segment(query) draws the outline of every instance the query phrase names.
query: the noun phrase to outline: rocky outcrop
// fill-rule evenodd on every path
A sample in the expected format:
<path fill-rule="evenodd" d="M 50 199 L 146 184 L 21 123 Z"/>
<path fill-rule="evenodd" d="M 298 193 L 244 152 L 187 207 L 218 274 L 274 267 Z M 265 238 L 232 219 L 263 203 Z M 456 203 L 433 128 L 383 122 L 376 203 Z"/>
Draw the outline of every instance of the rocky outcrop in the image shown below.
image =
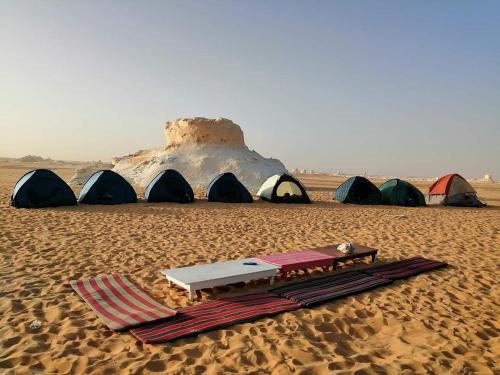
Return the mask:
<path fill-rule="evenodd" d="M 21 157 L 19 160 L 22 162 L 36 162 L 51 161 L 51 159 L 44 159 L 43 157 L 32 155 L 26 155 L 28 156 Z"/>
<path fill-rule="evenodd" d="M 219 174 L 226 172 L 233 172 L 248 189 L 258 189 L 267 178 L 274 174 L 286 172 L 286 168 L 279 160 L 271 158 L 265 158 L 255 151 L 251 150 L 245 145 L 243 132 L 239 126 L 230 120 L 221 118 L 215 119 L 197 118 L 188 119 L 185 118 L 167 122 L 165 126 L 166 146 L 162 148 L 141 151 L 122 157 L 113 158 L 113 170 L 123 176 L 137 186 L 145 187 L 161 170 L 170 168 L 179 171 L 193 187 L 206 187 L 211 180 Z"/>
<path fill-rule="evenodd" d="M 69 182 L 70 185 L 75 186 L 80 186 L 84 184 L 96 171 L 104 169 L 111 169 L 115 165 L 101 162 L 93 162 L 82 167 L 76 170 L 75 174 L 72 177 Z"/>
<path fill-rule="evenodd" d="M 173 121 L 166 122 L 165 128 L 166 148 L 173 149 L 185 145 L 191 145 L 210 144 L 240 147 L 245 147 L 244 137 L 241 128 L 230 120 L 225 118 L 209 119 L 199 117 L 191 119 L 180 119 Z"/>

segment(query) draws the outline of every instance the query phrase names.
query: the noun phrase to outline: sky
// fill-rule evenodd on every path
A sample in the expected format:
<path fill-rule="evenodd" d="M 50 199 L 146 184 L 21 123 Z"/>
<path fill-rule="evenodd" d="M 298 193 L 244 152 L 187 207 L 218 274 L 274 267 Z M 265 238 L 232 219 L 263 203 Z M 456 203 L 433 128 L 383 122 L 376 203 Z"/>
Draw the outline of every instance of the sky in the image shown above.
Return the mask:
<path fill-rule="evenodd" d="M 490 173 L 500 178 L 500 1 L 391 1 L 387 0 L 359 1 L 221 1 L 40 1 L 2 0 L 0 4 L 0 156 L 17 157 L 29 154 L 67 160 L 109 160 L 113 157 L 164 145 L 163 127 L 166 121 L 184 117 L 227 117 L 242 127 L 247 145 L 264 156 L 280 159 L 287 167 L 330 172 L 409 176 L 438 176 L 455 171 L 471 178 Z"/>

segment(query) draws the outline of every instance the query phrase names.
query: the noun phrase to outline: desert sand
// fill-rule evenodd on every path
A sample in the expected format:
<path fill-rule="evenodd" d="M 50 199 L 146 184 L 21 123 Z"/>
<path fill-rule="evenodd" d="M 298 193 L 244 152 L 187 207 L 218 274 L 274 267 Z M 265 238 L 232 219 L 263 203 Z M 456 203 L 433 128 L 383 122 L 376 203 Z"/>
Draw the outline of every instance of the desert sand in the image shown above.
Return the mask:
<path fill-rule="evenodd" d="M 9 197 L 16 180 L 27 171 L 40 165 L 2 163 L 0 169 L 0 373 L 15 374 L 52 373 L 111 374 L 199 373 L 216 374 L 239 373 L 311 374 L 350 373 L 361 374 L 384 373 L 394 374 L 433 373 L 500 373 L 500 295 L 498 281 L 500 261 L 500 184 L 475 185 L 479 194 L 490 206 L 484 209 L 432 207 L 426 208 L 375 207 L 342 205 L 331 200 L 331 193 L 344 179 L 340 177 L 300 175 L 310 191 L 313 205 L 276 205 L 259 201 L 248 205 L 210 203 L 200 200 L 191 205 L 141 203 L 117 206 L 85 206 L 36 210 L 14 209 L 9 206 Z M 143 345 L 126 333 L 110 332 L 70 288 L 70 279 L 114 272 L 128 275 L 165 305 L 175 308 L 190 305 L 185 291 L 169 287 L 158 270 L 169 268 L 326 245 L 351 239 L 380 249 L 378 261 L 383 262 L 418 255 L 449 262 L 450 267 L 398 282 L 390 286 L 308 309 L 303 309 L 159 345 Z M 268 284 L 256 282 L 203 291 L 198 302 L 241 293 L 266 290 Z M 68 181 L 76 167 L 58 165 L 53 170 Z M 36 318 L 43 323 L 38 330 L 29 329 L 29 325 Z M 312 277 L 323 273 L 316 269 L 311 275 L 298 274 L 293 277 Z M 359 268 L 362 262 L 345 265 L 350 269 Z M 424 190 L 430 183 L 421 182 L 416 185 Z"/>

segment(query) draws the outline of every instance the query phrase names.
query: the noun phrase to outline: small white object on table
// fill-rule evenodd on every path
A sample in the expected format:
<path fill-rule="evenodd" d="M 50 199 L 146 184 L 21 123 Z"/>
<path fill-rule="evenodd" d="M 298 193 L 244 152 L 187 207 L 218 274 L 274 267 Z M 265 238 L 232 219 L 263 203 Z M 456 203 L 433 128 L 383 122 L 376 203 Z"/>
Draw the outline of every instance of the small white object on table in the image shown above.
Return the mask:
<path fill-rule="evenodd" d="M 173 283 L 189 291 L 189 300 L 192 300 L 192 293 L 202 289 L 259 279 L 264 278 L 270 278 L 270 285 L 273 285 L 276 274 L 279 267 L 255 258 L 244 259 L 185 267 L 173 269 L 165 269 L 160 272 L 166 276 L 169 286 Z M 243 263 L 257 263 L 254 265 Z"/>

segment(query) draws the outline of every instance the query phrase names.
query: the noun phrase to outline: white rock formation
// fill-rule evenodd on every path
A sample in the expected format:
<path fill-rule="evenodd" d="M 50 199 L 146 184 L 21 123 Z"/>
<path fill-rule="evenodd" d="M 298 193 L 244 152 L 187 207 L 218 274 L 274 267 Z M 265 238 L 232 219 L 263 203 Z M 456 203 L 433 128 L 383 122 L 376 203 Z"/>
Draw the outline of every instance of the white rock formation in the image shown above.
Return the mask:
<path fill-rule="evenodd" d="M 197 118 L 191 119 L 181 119 L 167 122 L 165 126 L 165 136 L 167 149 L 171 149 L 186 145 L 207 144 L 212 144 L 239 147 L 245 147 L 244 137 L 241 128 L 230 120 L 222 118 L 215 119 Z"/>
<path fill-rule="evenodd" d="M 84 184 L 96 171 L 103 169 L 109 169 L 113 168 L 113 164 L 105 163 L 98 161 L 100 162 L 94 162 L 77 169 L 75 173 L 70 180 L 69 184 L 73 186 L 80 186 Z"/>
<path fill-rule="evenodd" d="M 165 126 L 166 148 L 143 150 L 130 155 L 113 159 L 114 170 L 136 185 L 144 187 L 162 170 L 170 168 L 179 171 L 193 187 L 206 187 L 211 180 L 219 174 L 226 172 L 233 172 L 248 189 L 258 189 L 263 182 L 271 175 L 286 172 L 285 166 L 278 159 L 265 158 L 256 152 L 249 150 L 244 141 L 244 136 L 241 128 L 230 120 L 221 118 L 217 119 L 194 118 L 190 119 L 181 119 L 167 122 Z"/>

